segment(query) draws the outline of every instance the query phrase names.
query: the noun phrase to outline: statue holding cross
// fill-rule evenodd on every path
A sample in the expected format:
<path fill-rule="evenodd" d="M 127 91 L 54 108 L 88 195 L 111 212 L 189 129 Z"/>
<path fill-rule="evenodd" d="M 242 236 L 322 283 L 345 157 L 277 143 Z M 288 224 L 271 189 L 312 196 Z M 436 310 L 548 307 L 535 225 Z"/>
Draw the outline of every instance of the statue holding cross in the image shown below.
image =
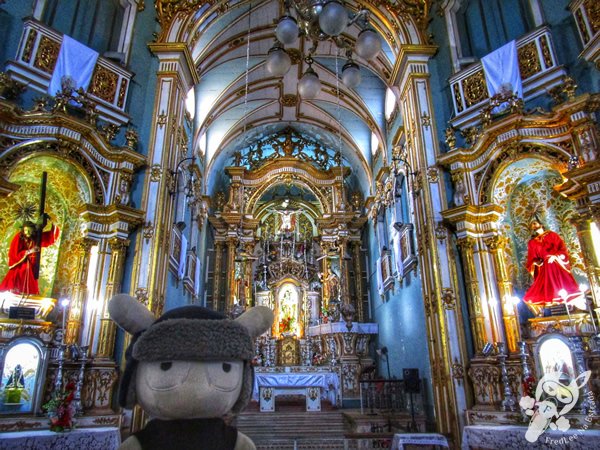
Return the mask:
<path fill-rule="evenodd" d="M 21 295 L 40 295 L 38 282 L 40 262 L 40 249 L 51 245 L 58 239 L 60 232 L 59 228 L 53 223 L 50 230 L 44 231 L 49 217 L 44 211 L 46 187 L 47 174 L 43 171 L 41 188 L 39 216 L 37 223 L 27 220 L 23 222 L 21 229 L 13 238 L 10 245 L 8 256 L 9 269 L 0 285 L 0 291 L 8 291 Z"/>

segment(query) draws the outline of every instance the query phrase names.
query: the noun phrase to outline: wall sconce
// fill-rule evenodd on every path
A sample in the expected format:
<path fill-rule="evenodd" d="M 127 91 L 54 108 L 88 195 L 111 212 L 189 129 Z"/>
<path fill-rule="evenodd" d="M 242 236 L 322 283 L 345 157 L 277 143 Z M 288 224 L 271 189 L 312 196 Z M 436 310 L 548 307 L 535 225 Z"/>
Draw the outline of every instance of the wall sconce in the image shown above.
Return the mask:
<path fill-rule="evenodd" d="M 190 156 L 192 157 L 187 157 L 179 161 L 174 171 L 170 171 L 170 176 L 169 191 L 170 195 L 174 195 L 178 193 L 178 187 L 179 171 L 182 164 L 187 161 L 192 161 L 187 167 L 190 172 L 190 179 L 188 183 L 184 189 L 187 196 L 191 191 L 191 186 L 193 179 L 192 167 L 195 163 L 196 156 Z"/>
<path fill-rule="evenodd" d="M 177 221 L 178 213 L 178 207 L 179 193 L 178 182 L 181 165 L 187 161 L 192 161 L 187 165 L 187 169 L 189 172 L 189 178 L 183 190 L 183 192 L 186 198 L 192 197 L 195 195 L 194 188 L 194 170 L 196 155 L 184 158 L 178 162 L 174 171 L 170 171 L 169 189 L 169 193 L 171 196 L 175 196 L 174 209 L 174 218 L 175 224 L 181 233 L 185 229 L 186 225 L 184 220 Z M 185 218 L 185 214 L 184 212 L 183 218 Z"/>
<path fill-rule="evenodd" d="M 412 167 L 407 158 L 406 144 L 403 146 L 395 146 L 392 150 L 392 169 L 395 175 L 397 176 L 401 174 L 404 174 L 407 180 L 407 188 L 408 192 L 411 192 L 412 186 L 415 186 L 415 179 L 414 179 L 418 172 L 412 170 Z M 420 188 L 414 191 L 416 193 Z M 403 165 L 405 168 L 403 171 Z"/>

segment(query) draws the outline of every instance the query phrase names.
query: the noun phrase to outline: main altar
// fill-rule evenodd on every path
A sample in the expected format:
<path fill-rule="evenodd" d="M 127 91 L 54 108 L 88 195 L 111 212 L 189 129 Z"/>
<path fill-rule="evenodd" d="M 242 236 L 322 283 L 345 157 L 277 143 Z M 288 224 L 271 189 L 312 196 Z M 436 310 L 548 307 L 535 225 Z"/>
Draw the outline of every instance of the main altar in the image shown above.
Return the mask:
<path fill-rule="evenodd" d="M 272 389 L 319 388 L 318 398 L 329 398 L 332 403 L 360 398 L 359 379 L 365 368 L 373 366 L 370 347 L 371 337 L 377 334 L 377 325 L 369 322 L 369 301 L 367 289 L 366 256 L 361 234 L 367 219 L 362 198 L 359 192 L 346 192 L 343 179 L 351 173 L 348 167 L 335 166 L 336 157 L 317 143 L 302 139 L 291 129 L 287 129 L 236 158 L 238 165 L 224 169 L 230 180 L 228 194 L 215 197 L 215 213 L 208 217 L 215 230 L 214 243 L 215 253 L 212 286 L 208 286 L 207 305 L 235 317 L 249 306 L 262 305 L 274 310 L 275 320 L 271 330 L 256 340 L 254 363 L 259 380 L 269 380 L 262 392 L 271 396 Z M 330 380 L 319 385 L 314 383 L 317 378 Z M 255 399 L 259 396 L 260 387 L 256 383 Z"/>

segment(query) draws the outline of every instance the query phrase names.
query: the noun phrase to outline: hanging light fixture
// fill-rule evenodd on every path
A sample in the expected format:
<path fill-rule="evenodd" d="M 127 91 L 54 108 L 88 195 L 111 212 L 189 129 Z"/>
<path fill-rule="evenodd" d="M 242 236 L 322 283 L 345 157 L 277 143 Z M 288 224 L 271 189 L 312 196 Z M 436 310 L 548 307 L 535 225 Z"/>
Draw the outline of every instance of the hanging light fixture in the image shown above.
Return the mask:
<path fill-rule="evenodd" d="M 369 13 L 365 8 L 354 14 L 347 10 L 342 0 L 285 0 L 286 14 L 279 19 L 275 32 L 276 38 L 276 44 L 268 52 L 266 67 L 269 73 L 278 77 L 286 74 L 290 67 L 289 56 L 285 50 L 284 46 L 294 44 L 300 35 L 311 40 L 313 44 L 304 58 L 307 63 L 310 59 L 309 67 L 303 75 L 298 86 L 300 96 L 304 98 L 315 98 L 320 89 L 320 82 L 316 73 L 311 66 L 313 56 L 320 41 L 332 41 L 338 48 L 346 51 L 348 61 L 344 66 L 341 77 L 344 84 L 351 88 L 356 88 L 360 82 L 360 67 L 352 59 L 353 52 L 367 60 L 373 59 L 379 52 L 382 46 L 381 39 L 374 29 L 368 23 Z M 355 45 L 348 39 L 343 37 L 342 33 L 350 26 L 356 23 L 362 30 L 358 36 Z"/>
<path fill-rule="evenodd" d="M 311 99 L 316 98 L 321 88 L 321 83 L 317 74 L 312 68 L 312 58 L 308 57 L 306 62 L 309 64 L 307 69 L 299 81 L 298 86 L 298 91 L 301 97 L 307 99 Z"/>
<path fill-rule="evenodd" d="M 277 44 L 268 51 L 268 54 L 266 60 L 266 68 L 272 75 L 277 76 L 282 76 L 287 73 L 291 66 L 291 59 L 290 57 L 280 44 Z"/>

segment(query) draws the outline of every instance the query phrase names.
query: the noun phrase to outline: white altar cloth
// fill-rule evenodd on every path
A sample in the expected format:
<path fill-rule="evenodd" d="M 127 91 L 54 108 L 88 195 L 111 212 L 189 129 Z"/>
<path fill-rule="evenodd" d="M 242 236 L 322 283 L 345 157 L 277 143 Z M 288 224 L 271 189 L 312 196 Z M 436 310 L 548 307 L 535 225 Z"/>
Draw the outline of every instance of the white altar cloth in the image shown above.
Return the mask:
<path fill-rule="evenodd" d="M 296 388 L 317 387 L 321 387 L 321 398 L 330 400 L 334 406 L 336 403 L 336 399 L 340 384 L 339 378 L 337 374 L 332 372 L 323 372 L 309 373 L 255 373 L 253 391 L 253 400 L 259 400 L 259 387 L 284 388 Z"/>
<path fill-rule="evenodd" d="M 472 449 L 491 450 L 499 449 L 506 450 L 519 450 L 523 449 L 532 450 L 556 450 L 560 449 L 579 450 L 585 450 L 600 449 L 600 430 L 587 430 L 572 428 L 564 432 L 558 430 L 554 431 L 549 429 L 539 436 L 537 441 L 533 443 L 528 442 L 525 437 L 527 426 L 517 426 L 471 425 L 463 428 L 462 450 Z"/>
<path fill-rule="evenodd" d="M 313 336 L 336 333 L 346 333 L 350 332 L 360 334 L 378 334 L 378 324 L 374 323 L 366 323 L 352 322 L 352 327 L 349 331 L 345 322 L 330 322 L 328 323 L 322 324 L 309 327 L 307 333 L 309 336 Z"/>
<path fill-rule="evenodd" d="M 49 430 L 43 430 L 12 432 L 6 432 L 0 433 L 0 450 L 11 450 L 18 449 L 35 450 L 68 449 L 103 450 L 113 450 L 118 448 L 120 444 L 120 434 L 118 428 L 110 427 L 102 427 L 100 428 L 87 428 L 75 429 L 71 431 L 59 433 L 53 432 Z"/>
<path fill-rule="evenodd" d="M 405 445 L 427 445 L 429 446 L 434 445 L 448 448 L 449 446 L 446 437 L 441 434 L 435 433 L 396 433 L 394 437 L 391 448 L 393 450 L 403 450 Z"/>

